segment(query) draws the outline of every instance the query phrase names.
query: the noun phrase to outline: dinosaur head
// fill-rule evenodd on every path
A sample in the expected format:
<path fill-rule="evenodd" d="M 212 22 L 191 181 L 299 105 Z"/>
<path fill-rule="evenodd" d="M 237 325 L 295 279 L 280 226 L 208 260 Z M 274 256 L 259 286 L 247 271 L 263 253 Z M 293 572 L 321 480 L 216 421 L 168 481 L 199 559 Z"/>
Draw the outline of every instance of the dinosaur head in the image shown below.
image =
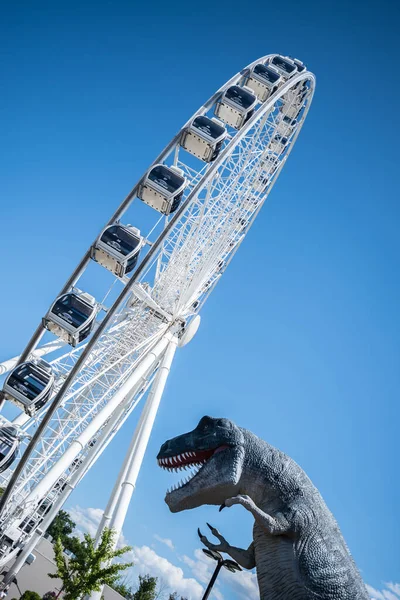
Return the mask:
<path fill-rule="evenodd" d="M 229 420 L 221 418 L 213 418 L 205 416 L 200 421 L 196 428 L 190 432 L 173 438 L 162 445 L 157 457 L 159 466 L 168 470 L 179 470 L 194 467 L 193 471 L 188 478 L 166 494 L 165 500 L 171 511 L 176 512 L 194 508 L 206 504 L 220 505 L 228 498 L 237 494 L 242 470 L 244 454 L 244 437 L 241 429 Z"/>

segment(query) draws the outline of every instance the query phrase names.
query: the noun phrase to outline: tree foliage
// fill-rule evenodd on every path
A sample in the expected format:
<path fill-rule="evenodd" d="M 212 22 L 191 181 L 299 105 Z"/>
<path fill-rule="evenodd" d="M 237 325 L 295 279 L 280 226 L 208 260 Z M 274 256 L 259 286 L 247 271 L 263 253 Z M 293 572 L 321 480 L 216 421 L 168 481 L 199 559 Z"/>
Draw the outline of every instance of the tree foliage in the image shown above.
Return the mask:
<path fill-rule="evenodd" d="M 47 529 L 47 533 L 55 540 L 60 538 L 65 548 L 66 542 L 66 538 L 72 534 L 75 528 L 76 524 L 71 518 L 68 512 L 60 510 L 52 522 Z"/>
<path fill-rule="evenodd" d="M 155 600 L 157 593 L 157 577 L 152 577 L 148 574 L 143 576 L 139 575 L 139 585 L 137 591 L 132 595 L 132 600 Z"/>
<path fill-rule="evenodd" d="M 52 578 L 60 578 L 63 584 L 63 600 L 77 600 L 84 595 L 100 590 L 103 584 L 107 584 L 113 587 L 120 577 L 120 573 L 130 567 L 134 563 L 118 563 L 110 564 L 113 559 L 121 556 L 131 549 L 129 545 L 117 550 L 113 550 L 114 532 L 109 529 L 104 529 L 98 548 L 95 547 L 95 541 L 90 534 L 85 534 L 83 541 L 73 537 L 73 557 L 68 559 L 64 553 L 64 547 L 60 536 L 54 544 L 55 559 L 57 570 L 56 574 L 48 574 Z"/>
<path fill-rule="evenodd" d="M 127 600 L 133 600 L 133 597 L 134 593 L 131 587 L 126 584 L 126 583 L 119 581 L 112 586 L 114 590 L 118 592 L 121 596 Z"/>
<path fill-rule="evenodd" d="M 41 597 L 37 592 L 28 590 L 21 595 L 20 600 L 41 600 Z"/>

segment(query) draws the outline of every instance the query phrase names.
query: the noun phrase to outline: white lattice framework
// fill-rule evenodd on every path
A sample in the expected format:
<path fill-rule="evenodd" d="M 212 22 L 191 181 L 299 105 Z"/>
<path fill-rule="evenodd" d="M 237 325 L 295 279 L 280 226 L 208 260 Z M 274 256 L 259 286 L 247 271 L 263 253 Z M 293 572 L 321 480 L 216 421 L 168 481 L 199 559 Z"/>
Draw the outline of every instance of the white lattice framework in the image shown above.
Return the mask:
<path fill-rule="evenodd" d="M 32 418 L 19 417 L 14 421 L 20 428 L 21 443 L 18 458 L 8 470 L 0 475 L 0 485 L 8 490 L 0 521 L 0 566 L 9 560 L 30 538 L 50 506 L 58 509 L 69 493 L 68 482 L 79 480 L 97 459 L 144 395 L 157 370 L 162 354 L 156 350 L 167 334 L 179 335 L 201 307 L 239 246 L 268 195 L 293 146 L 307 114 L 314 91 L 315 80 L 311 72 L 306 71 L 284 82 L 267 102 L 258 104 L 254 115 L 240 131 L 227 127 L 229 135 L 217 160 L 206 165 L 180 148 L 180 132 L 155 161 L 180 167 L 188 181 L 183 204 L 172 218 L 162 218 L 155 212 L 154 224 L 146 236 L 148 251 L 132 276 L 121 281 L 110 275 L 112 282 L 101 302 L 98 329 L 89 341 L 53 360 L 51 364 L 56 375 L 57 383 L 55 397 Z M 107 408 L 117 393 L 152 351 L 154 356 L 129 396 L 122 398 L 112 412 L 103 418 Z M 306 81 L 307 92 L 302 99 L 302 110 L 294 128 L 285 130 L 281 120 L 283 107 L 288 108 L 299 100 L 295 92 Z M 100 423 L 94 434 L 70 464 L 62 463 L 65 452 L 93 422 Z M 256 61 L 225 84 L 196 114 L 210 114 L 215 102 L 230 85 L 244 83 L 248 69 L 274 55 Z M 267 150 L 277 131 L 290 139 L 285 151 L 278 155 Z M 87 253 L 63 291 L 77 283 L 90 262 Z M 109 222 L 121 217 L 130 206 L 137 190 L 136 186 Z M 32 354 L 42 334 L 39 328 L 23 355 Z M 118 285 L 122 288 L 113 303 L 109 301 Z M 277 159 L 275 164 L 267 160 L 271 155 Z M 270 179 L 265 187 L 266 175 Z"/>

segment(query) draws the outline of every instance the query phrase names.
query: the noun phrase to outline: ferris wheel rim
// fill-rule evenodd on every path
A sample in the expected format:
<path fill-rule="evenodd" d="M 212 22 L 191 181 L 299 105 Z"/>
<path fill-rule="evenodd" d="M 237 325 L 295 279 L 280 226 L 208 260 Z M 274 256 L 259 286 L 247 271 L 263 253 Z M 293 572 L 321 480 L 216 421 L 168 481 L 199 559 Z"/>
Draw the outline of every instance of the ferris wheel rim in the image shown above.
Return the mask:
<path fill-rule="evenodd" d="M 208 168 L 168 223 L 135 271 L 88 342 L 77 361 L 70 371 L 64 383 L 53 399 L 48 411 L 33 436 L 11 477 L 0 501 L 0 515 L 11 494 L 14 486 L 42 433 L 59 407 L 65 394 L 78 372 L 82 369 L 89 354 L 94 348 L 101 335 L 106 329 L 115 313 L 127 297 L 133 286 L 162 245 L 168 234 L 183 216 L 202 188 L 207 185 L 220 166 L 232 153 L 235 147 L 252 127 L 275 103 L 282 96 L 292 87 L 303 80 L 308 80 L 312 81 L 311 92 L 301 122 L 297 128 L 291 145 L 285 157 L 279 166 L 273 184 L 277 179 L 292 149 L 306 118 L 313 97 L 315 86 L 315 77 L 310 71 L 306 71 L 289 80 L 255 111 L 255 113 L 243 127 L 235 133 L 217 158 Z M 205 104 L 193 114 L 150 166 L 158 163 L 178 144 L 183 131 L 195 117 L 205 113 L 228 87 L 245 76 L 248 71 L 257 63 L 277 55 L 271 54 L 255 60 L 235 75 L 213 94 Z M 108 222 L 107 226 L 124 213 L 130 204 L 144 177 L 142 176 Z M 89 262 L 90 248 L 63 288 L 66 292 L 79 274 L 78 270 L 80 266 L 84 267 Z M 265 202 L 265 198 L 252 217 L 252 222 Z"/>

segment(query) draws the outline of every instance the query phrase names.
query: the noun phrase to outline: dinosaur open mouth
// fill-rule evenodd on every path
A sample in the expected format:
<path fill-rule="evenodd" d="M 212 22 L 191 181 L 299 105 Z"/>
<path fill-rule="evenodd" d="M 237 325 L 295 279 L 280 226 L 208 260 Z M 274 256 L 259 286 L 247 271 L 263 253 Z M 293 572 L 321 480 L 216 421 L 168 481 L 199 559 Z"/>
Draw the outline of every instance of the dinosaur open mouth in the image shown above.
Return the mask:
<path fill-rule="evenodd" d="M 192 469 L 188 476 L 167 490 L 167 494 L 185 486 L 199 473 L 207 462 L 216 454 L 228 448 L 227 444 L 214 449 L 195 451 L 188 451 L 174 456 L 157 458 L 157 460 L 160 467 L 169 471 L 173 471 L 177 472 L 180 470 Z"/>

